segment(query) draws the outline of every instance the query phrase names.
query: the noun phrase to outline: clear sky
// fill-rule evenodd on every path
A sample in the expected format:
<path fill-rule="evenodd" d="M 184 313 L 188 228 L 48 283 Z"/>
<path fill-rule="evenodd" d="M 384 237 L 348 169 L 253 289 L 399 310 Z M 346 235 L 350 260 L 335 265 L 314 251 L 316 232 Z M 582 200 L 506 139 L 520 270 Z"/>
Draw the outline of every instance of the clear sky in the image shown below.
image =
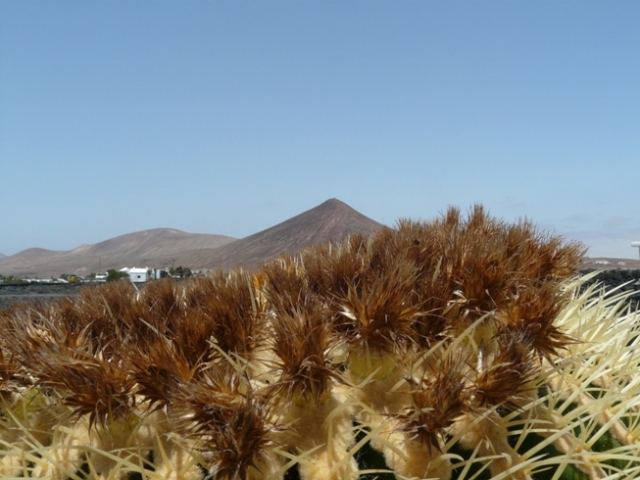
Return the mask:
<path fill-rule="evenodd" d="M 274 225 L 335 196 L 376 221 L 391 225 L 399 218 L 432 219 L 454 204 L 465 210 L 482 202 L 493 215 L 511 221 L 525 216 L 547 231 L 586 242 L 592 256 L 638 257 L 629 243 L 640 238 L 640 2 L 628 1 L 233 1 L 4 1 L 0 3 L 0 252 L 9 256 L 29 247 L 67 250 L 130 232 L 159 227 L 243 237 Z"/>

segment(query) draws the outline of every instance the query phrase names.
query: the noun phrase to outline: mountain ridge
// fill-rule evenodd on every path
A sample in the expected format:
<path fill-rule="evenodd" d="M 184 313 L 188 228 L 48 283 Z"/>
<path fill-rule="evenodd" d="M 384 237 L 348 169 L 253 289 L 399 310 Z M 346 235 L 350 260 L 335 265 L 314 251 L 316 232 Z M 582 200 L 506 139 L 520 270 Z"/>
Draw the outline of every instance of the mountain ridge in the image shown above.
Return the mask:
<path fill-rule="evenodd" d="M 255 267 L 281 254 L 293 254 L 309 246 L 330 241 L 342 241 L 349 235 L 357 233 L 369 235 L 383 225 L 358 212 L 340 200 L 332 198 L 317 206 L 266 229 L 212 250 L 183 252 L 180 263 L 193 265 L 197 269 L 227 269 L 240 266 Z"/>
<path fill-rule="evenodd" d="M 151 257 L 163 256 L 168 258 L 185 249 L 196 248 L 216 247 L 235 240 L 234 238 L 222 235 L 206 234 L 193 234 L 170 228 L 157 228 L 124 234 L 93 244 L 85 244 L 68 251 L 56 251 L 39 248 L 30 248 L 11 256 L 0 259 L 0 274 L 27 277 L 41 277 L 58 276 L 64 273 L 84 276 L 92 272 L 101 272 L 111 268 L 120 268 L 134 264 L 144 267 Z"/>
<path fill-rule="evenodd" d="M 194 269 L 226 269 L 238 266 L 256 266 L 282 253 L 294 253 L 308 246 L 330 240 L 339 241 L 354 233 L 370 234 L 383 225 L 358 212 L 340 200 L 332 198 L 315 207 L 266 229 L 238 240 L 224 235 L 187 233 L 173 228 L 156 228 L 123 234 L 94 244 L 84 244 L 67 251 L 57 251 L 40 248 L 29 248 L 11 256 L 0 258 L 0 274 L 18 276 L 24 278 L 58 276 L 64 273 L 84 276 L 94 272 L 103 272 L 111 268 L 118 269 L 127 266 L 162 268 L 181 265 Z"/>

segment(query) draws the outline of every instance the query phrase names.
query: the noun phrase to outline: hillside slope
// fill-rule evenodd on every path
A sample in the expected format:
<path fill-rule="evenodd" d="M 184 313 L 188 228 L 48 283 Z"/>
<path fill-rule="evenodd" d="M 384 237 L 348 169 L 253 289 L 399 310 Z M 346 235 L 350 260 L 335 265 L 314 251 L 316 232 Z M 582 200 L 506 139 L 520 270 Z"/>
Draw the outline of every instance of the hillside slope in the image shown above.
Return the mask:
<path fill-rule="evenodd" d="M 338 199 L 330 199 L 315 207 L 272 227 L 215 249 L 185 252 L 180 257 L 182 264 L 187 264 L 199 269 L 226 269 L 238 266 L 254 267 L 261 264 L 283 253 L 295 253 L 309 246 L 332 240 L 341 241 L 349 235 L 357 233 L 368 235 L 372 233 L 383 225 L 363 215 Z"/>
<path fill-rule="evenodd" d="M 233 238 L 221 235 L 203 234 L 191 234 L 175 229 L 159 228 L 126 234 L 94 244 L 81 246 L 69 251 L 53 251 L 35 248 L 25 250 L 12 256 L 0 259 L 0 274 L 27 277 L 37 276 L 41 277 L 58 276 L 64 273 L 86 275 L 92 272 L 100 272 L 112 268 L 118 269 L 127 266 L 155 266 L 150 263 L 151 258 L 163 258 L 171 266 L 173 257 L 186 250 L 218 247 L 234 241 Z"/>

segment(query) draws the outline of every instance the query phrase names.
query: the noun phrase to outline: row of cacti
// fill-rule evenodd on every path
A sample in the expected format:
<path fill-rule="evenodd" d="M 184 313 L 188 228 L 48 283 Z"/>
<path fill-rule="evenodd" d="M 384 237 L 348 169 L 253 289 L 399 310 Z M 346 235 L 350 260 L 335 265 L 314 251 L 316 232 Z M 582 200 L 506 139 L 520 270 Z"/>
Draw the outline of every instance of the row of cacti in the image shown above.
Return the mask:
<path fill-rule="evenodd" d="M 279 258 L 254 271 L 237 270 L 179 282 L 166 280 L 151 282 L 139 290 L 126 280 L 83 290 L 79 296 L 48 303 L 14 306 L 0 313 L 0 476 L 43 478 L 256 479 L 455 478 L 640 478 L 640 374 L 640 352 L 636 352 L 637 315 L 621 310 L 623 295 L 599 296 L 593 287 L 578 295 L 576 273 L 585 248 L 538 232 L 530 222 L 508 224 L 490 217 L 478 205 L 465 218 L 454 208 L 432 223 L 402 221 L 367 238 L 355 235 L 342 243 L 313 247 L 296 256 Z"/>

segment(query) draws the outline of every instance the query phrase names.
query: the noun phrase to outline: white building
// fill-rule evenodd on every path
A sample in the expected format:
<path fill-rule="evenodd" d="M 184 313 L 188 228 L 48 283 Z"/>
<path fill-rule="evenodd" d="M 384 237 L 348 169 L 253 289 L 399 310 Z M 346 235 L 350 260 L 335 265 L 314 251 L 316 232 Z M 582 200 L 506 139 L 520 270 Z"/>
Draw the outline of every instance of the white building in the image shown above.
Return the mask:
<path fill-rule="evenodd" d="M 126 272 L 129 276 L 129 280 L 134 283 L 143 283 L 153 279 L 159 279 L 167 277 L 169 275 L 166 271 L 159 269 L 151 269 L 147 267 L 143 268 L 135 267 L 131 268 L 126 267 L 119 270 L 121 272 Z"/>
<path fill-rule="evenodd" d="M 147 268 L 136 268 L 138 267 L 128 268 L 126 267 L 119 270 L 121 272 L 127 273 L 129 276 L 129 280 L 134 283 L 143 283 L 147 281 L 151 278 L 151 271 Z"/>

